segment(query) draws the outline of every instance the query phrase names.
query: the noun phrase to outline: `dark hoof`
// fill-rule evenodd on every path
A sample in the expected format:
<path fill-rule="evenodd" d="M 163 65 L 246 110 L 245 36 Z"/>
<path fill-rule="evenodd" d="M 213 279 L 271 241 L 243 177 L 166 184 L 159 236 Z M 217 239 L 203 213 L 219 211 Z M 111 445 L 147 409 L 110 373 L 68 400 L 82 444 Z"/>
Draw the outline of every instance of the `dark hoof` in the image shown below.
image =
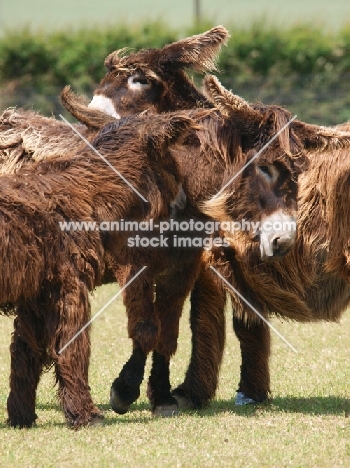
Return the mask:
<path fill-rule="evenodd" d="M 247 396 L 242 392 L 237 392 L 236 395 L 235 404 L 240 406 L 252 404 L 257 404 L 260 402 L 255 401 L 255 400 Z"/>
<path fill-rule="evenodd" d="M 195 409 L 195 407 L 193 403 L 189 397 L 188 399 L 185 395 L 178 393 L 174 392 L 172 392 L 172 395 L 176 400 L 179 408 L 184 409 Z"/>
<path fill-rule="evenodd" d="M 88 424 L 90 426 L 98 426 L 102 424 L 104 419 L 104 416 L 100 413 L 96 414 L 94 414 Z"/>
<path fill-rule="evenodd" d="M 176 404 L 172 404 L 170 405 L 162 405 L 156 406 L 154 410 L 152 412 L 152 416 L 157 417 L 172 417 L 177 415 L 179 411 L 178 409 L 178 405 Z"/>
<path fill-rule="evenodd" d="M 100 425 L 105 417 L 99 412 L 98 413 L 86 414 L 86 415 L 75 418 L 67 418 L 67 425 L 70 429 L 77 430 L 78 430 L 83 427 L 93 426 Z"/>
<path fill-rule="evenodd" d="M 124 414 L 129 410 L 130 404 L 126 404 L 126 403 L 122 401 L 120 397 L 116 391 L 113 387 L 111 387 L 110 394 L 110 404 L 112 408 L 116 413 L 120 414 Z"/>
<path fill-rule="evenodd" d="M 181 409 L 202 409 L 209 406 L 211 401 L 210 397 L 206 397 L 203 395 L 200 397 L 189 390 L 187 386 L 186 387 L 182 384 L 176 388 L 172 391 L 172 395 L 177 401 Z"/>

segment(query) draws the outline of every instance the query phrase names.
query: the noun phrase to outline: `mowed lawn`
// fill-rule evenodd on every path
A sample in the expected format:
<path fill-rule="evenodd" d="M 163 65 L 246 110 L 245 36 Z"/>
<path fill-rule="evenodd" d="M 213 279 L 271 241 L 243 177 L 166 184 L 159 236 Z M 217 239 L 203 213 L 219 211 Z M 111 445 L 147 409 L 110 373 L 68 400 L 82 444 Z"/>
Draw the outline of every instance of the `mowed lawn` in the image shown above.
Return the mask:
<path fill-rule="evenodd" d="M 105 25 L 142 22 L 146 20 L 154 21 L 161 20 L 176 28 L 187 27 L 193 22 L 194 0 L 177 0 L 176 2 L 169 0 L 101 0 L 97 1 L 89 0 L 62 0 L 53 2 L 48 0 L 0 0 L 0 28 L 14 28 L 28 24 L 34 29 L 39 27 L 47 30 L 61 28 L 67 26 L 73 27 L 77 26 L 82 27 L 90 26 L 94 24 Z M 252 21 L 260 20 L 263 25 L 289 26 L 294 23 L 299 22 L 321 25 L 331 29 L 338 28 L 345 22 L 350 20 L 350 2 L 346 0 L 335 0 L 331 2 L 327 0 L 298 0 L 290 1 L 260 0 L 201 0 L 201 10 L 203 19 L 216 23 L 222 23 L 226 25 L 250 25 Z"/>
<path fill-rule="evenodd" d="M 209 409 L 196 412 L 187 411 L 176 417 L 168 419 L 155 419 L 151 417 L 144 382 L 139 400 L 126 415 L 118 416 L 109 409 L 108 397 L 110 385 L 129 355 L 131 344 L 127 337 L 125 313 L 119 299 L 95 320 L 92 330 L 92 356 L 90 372 L 90 384 L 95 402 L 104 411 L 105 419 L 102 426 L 87 428 L 75 432 L 67 428 L 56 399 L 52 370 L 43 375 L 38 392 L 37 405 L 37 426 L 29 430 L 10 429 L 5 425 L 9 370 L 9 348 L 12 320 L 6 317 L 0 317 L 0 369 L 2 378 L 0 384 L 0 466 L 19 467 L 206 467 L 350 467 L 350 392 L 349 349 L 350 311 L 345 314 L 340 325 L 327 323 L 308 325 L 273 322 L 276 327 L 299 352 L 294 354 L 277 336 L 273 336 L 272 374 L 273 404 L 254 407 L 235 407 L 233 398 L 238 379 L 239 365 L 238 345 L 231 328 L 231 314 L 227 311 L 227 344 L 217 397 Z M 182 381 L 189 357 L 190 341 L 187 306 L 182 322 L 178 353 L 170 366 L 172 382 L 175 386 Z M 98 290 L 92 300 L 94 314 L 117 291 L 117 285 L 110 285 Z"/>

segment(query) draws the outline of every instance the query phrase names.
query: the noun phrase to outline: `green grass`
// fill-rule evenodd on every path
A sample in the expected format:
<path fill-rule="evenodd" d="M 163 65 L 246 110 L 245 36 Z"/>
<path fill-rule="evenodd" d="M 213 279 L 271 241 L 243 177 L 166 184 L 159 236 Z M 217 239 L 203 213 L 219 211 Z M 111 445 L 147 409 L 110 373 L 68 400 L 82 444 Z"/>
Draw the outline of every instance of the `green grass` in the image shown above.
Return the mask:
<path fill-rule="evenodd" d="M 193 0 L 179 0 L 175 2 L 168 0 L 102 0 L 61 0 L 57 2 L 46 0 L 33 0 L 29 2 L 25 0 L 0 0 L 0 26 L 7 28 L 20 26 L 27 24 L 34 28 L 54 29 L 66 26 L 85 26 L 92 23 L 101 24 L 134 23 L 149 20 L 161 19 L 177 28 L 190 25 L 193 20 Z M 265 23 L 273 24 L 281 27 L 302 21 L 307 21 L 313 24 L 323 25 L 328 28 L 337 28 L 350 19 L 350 2 L 346 0 L 336 0 L 332 2 L 325 0 L 311 0 L 307 2 L 300 0 L 277 2 L 273 0 L 215 0 L 201 0 L 202 10 L 202 16 L 211 22 L 218 23 L 244 25 L 258 19 Z"/>
<path fill-rule="evenodd" d="M 199 412 L 184 412 L 176 418 L 159 420 L 151 418 L 144 382 L 139 400 L 126 415 L 118 416 L 109 409 L 108 399 L 109 387 L 128 356 L 131 346 L 127 337 L 125 313 L 119 299 L 115 307 L 111 306 L 93 324 L 92 339 L 93 343 L 90 376 L 93 397 L 97 405 L 104 411 L 105 419 L 101 427 L 85 428 L 75 433 L 67 428 L 56 399 L 52 372 L 44 374 L 39 387 L 37 402 L 38 426 L 29 430 L 13 430 L 1 423 L 0 466 L 15 467 L 150 467 L 340 467 L 350 466 L 350 446 L 349 403 L 349 341 L 350 313 L 345 314 L 340 325 L 325 323 L 307 325 L 273 322 L 279 331 L 297 348 L 298 354 L 293 353 L 277 336 L 273 336 L 273 349 L 271 366 L 274 397 L 273 404 L 256 407 L 235 407 L 233 397 L 238 379 L 239 365 L 239 349 L 230 324 L 230 313 L 227 314 L 227 342 L 217 398 L 208 409 Z M 2 377 L 0 384 L 0 418 L 3 422 L 6 417 L 5 407 L 8 390 L 9 360 L 8 349 L 12 324 L 11 319 L 0 317 L 0 369 Z M 190 338 L 187 307 L 182 321 L 178 352 L 171 366 L 172 385 L 181 383 L 187 365 L 190 349 Z M 93 301 L 94 313 L 115 293 L 116 285 L 98 289 Z"/>

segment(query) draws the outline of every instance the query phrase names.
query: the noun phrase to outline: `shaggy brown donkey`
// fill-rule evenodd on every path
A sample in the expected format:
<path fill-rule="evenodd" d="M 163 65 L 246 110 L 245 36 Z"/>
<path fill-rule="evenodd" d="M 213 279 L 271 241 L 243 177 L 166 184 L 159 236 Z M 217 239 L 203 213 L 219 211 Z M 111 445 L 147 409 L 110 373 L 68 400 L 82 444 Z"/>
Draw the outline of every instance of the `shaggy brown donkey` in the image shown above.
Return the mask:
<path fill-rule="evenodd" d="M 212 252 L 211 260 L 216 267 L 239 292 L 267 318 L 275 315 L 302 322 L 319 321 L 337 321 L 350 304 L 350 217 L 349 213 L 350 199 L 350 158 L 349 149 L 330 150 L 324 147 L 325 151 L 310 157 L 310 168 L 299 177 L 299 206 L 297 239 L 294 248 L 285 258 L 276 264 L 262 264 L 259 260 L 259 252 L 256 248 L 233 245 L 233 249 L 225 249 L 224 259 L 221 251 Z M 213 329 L 224 329 L 224 296 L 218 284 L 221 280 L 210 270 L 204 268 L 192 293 L 191 322 L 193 333 L 191 362 L 184 382 L 173 392 L 184 405 L 200 408 L 208 404 L 215 394 L 224 345 L 224 333 L 214 333 Z M 266 401 L 270 396 L 269 358 L 270 354 L 270 329 L 228 288 L 233 306 L 233 320 L 234 330 L 240 342 L 242 360 L 241 373 L 236 402 L 240 404 Z M 337 130 L 350 130 L 350 125 L 337 126 Z M 202 294 L 205 288 L 211 292 Z M 331 133 L 332 129 L 323 129 Z"/>
<path fill-rule="evenodd" d="M 168 274 L 164 275 L 157 279 L 156 294 L 156 307 L 161 321 L 160 334 L 155 352 L 153 356 L 154 363 L 149 384 L 149 391 L 153 412 L 164 414 L 175 411 L 175 401 L 169 395 L 170 386 L 168 378 L 168 365 L 170 356 L 175 352 L 179 317 L 185 295 L 181 297 L 175 295 L 178 291 L 172 292 L 171 283 L 176 278 L 175 271 L 169 270 Z M 265 165 L 274 161 L 277 174 L 276 180 L 277 184 L 274 188 L 279 195 L 285 190 L 285 198 L 287 192 L 292 195 L 293 191 L 284 178 L 292 167 L 286 163 L 293 154 L 302 154 L 305 147 L 312 151 L 316 148 L 337 145 L 349 145 L 349 135 L 323 129 L 319 127 L 311 126 L 298 122 L 294 122 L 289 129 L 282 133 L 277 146 L 273 145 L 267 150 L 267 154 L 259 164 Z M 206 84 L 210 91 L 217 99 L 228 100 L 235 108 L 235 113 L 231 112 L 228 120 L 244 130 L 257 147 L 257 135 L 261 145 L 277 132 L 290 117 L 287 112 L 276 107 L 264 107 L 252 109 L 243 101 L 229 94 L 212 78 L 208 78 Z M 112 385 L 111 402 L 114 409 L 118 412 L 125 412 L 129 406 L 139 395 L 139 386 L 143 377 L 143 368 L 146 357 L 145 353 L 140 352 L 139 346 L 135 346 L 134 352 L 129 362 L 125 365 L 121 374 Z M 201 157 L 196 159 L 196 172 L 187 159 L 185 166 L 181 166 L 181 171 L 185 176 L 185 190 L 191 191 L 200 185 L 203 194 L 203 181 L 212 177 L 212 164 L 218 157 L 212 148 L 219 148 L 222 154 L 230 148 L 221 143 L 218 135 L 224 135 L 224 130 L 209 131 L 211 144 L 206 142 L 201 153 Z M 214 203 L 212 214 L 216 218 L 222 219 L 225 215 L 227 196 Z M 239 220 L 250 211 L 252 205 L 249 204 L 238 209 Z M 235 191 L 239 195 L 240 201 L 242 192 L 239 182 Z M 238 102 L 241 107 L 240 114 L 236 109 Z M 271 209 L 271 205 L 265 205 L 264 209 Z M 271 174 L 268 179 L 273 179 Z M 209 185 L 206 190 L 210 189 Z"/>
<path fill-rule="evenodd" d="M 183 301 L 194 284 L 203 245 L 178 249 L 128 248 L 128 232 L 61 232 L 57 224 L 71 220 L 108 222 L 120 219 L 137 220 L 153 218 L 157 220 L 169 219 L 182 182 L 187 198 L 186 206 L 174 220 L 209 219 L 201 214 L 200 206 L 203 202 L 206 213 L 223 215 L 223 201 L 227 201 L 224 215 L 231 219 L 248 210 L 251 217 L 260 221 L 262 204 L 270 210 L 269 202 L 276 199 L 263 173 L 255 162 L 244 170 L 239 179 L 239 197 L 228 189 L 219 203 L 204 203 L 209 193 L 217 193 L 225 180 L 246 163 L 255 140 L 252 135 L 259 133 L 263 112 L 250 129 L 247 138 L 233 122 L 209 110 L 197 110 L 185 115 L 167 115 L 136 117 L 113 123 L 102 130 L 93 142 L 96 147 L 140 192 L 146 194 L 149 203 L 145 203 L 119 180 L 107 165 L 88 149 L 32 164 L 23 165 L 17 174 L 2 177 L 3 254 L 2 289 L 1 303 L 10 303 L 17 307 L 15 329 L 11 351 L 11 376 L 8 403 L 9 423 L 15 426 L 31 426 L 35 420 L 35 391 L 43 366 L 54 361 L 59 388 L 59 395 L 68 422 L 76 428 L 98 418 L 98 411 L 92 404 L 87 381 L 89 342 L 86 329 L 60 354 L 60 349 L 85 325 L 89 317 L 87 290 L 101 284 L 105 263 L 113 270 L 121 286 L 125 285 L 142 266 L 147 266 L 146 272 L 124 291 L 124 300 L 129 318 L 129 333 L 135 344 L 134 359 L 145 359 L 146 353 L 158 346 L 158 351 L 173 353 L 176 346 L 178 317 L 159 309 L 163 291 L 162 274 L 169 279 L 181 267 L 182 283 L 164 283 L 176 301 L 176 309 L 181 312 Z M 164 154 L 169 143 L 173 143 L 193 125 L 189 117 L 195 118 L 201 126 L 187 138 L 186 148 Z M 285 158 L 283 154 L 272 154 L 290 175 L 297 173 L 304 158 Z M 166 343 L 158 339 L 159 320 L 163 324 L 167 320 L 172 323 L 161 329 L 176 335 L 172 342 Z M 295 213 L 295 182 L 291 176 L 290 189 L 286 194 L 288 209 Z M 198 162 L 200 155 L 208 161 L 209 177 L 199 184 L 202 169 Z M 157 300 L 153 304 L 153 285 L 157 282 Z M 156 389 L 163 392 L 158 398 L 164 400 L 165 389 Z M 136 129 L 141 135 L 140 139 L 135 136 Z M 6 241 L 11 231 L 11 242 Z M 32 245 L 27 251 L 23 245 Z"/>
<path fill-rule="evenodd" d="M 201 212 L 201 202 L 209 215 L 223 215 L 223 206 L 228 219 L 234 219 L 243 212 L 260 221 L 262 203 L 270 213 L 271 199 L 280 205 L 259 165 L 255 161 L 243 171 L 239 179 L 239 197 L 228 190 L 218 203 L 205 203 L 209 193 L 216 193 L 227 178 L 246 163 L 266 113 L 258 113 L 247 137 L 235 123 L 210 110 L 197 110 L 187 114 L 131 117 L 111 124 L 100 132 L 93 144 L 148 200 L 147 204 L 125 185 L 102 160 L 89 150 L 67 151 L 65 155 L 48 159 L 36 164 L 24 164 L 16 174 L 0 178 L 1 185 L 3 269 L 0 276 L 2 294 L 0 301 L 16 307 L 16 317 L 11 356 L 10 394 L 8 400 L 9 423 L 14 426 L 29 427 L 35 422 L 35 391 L 43 366 L 54 363 L 59 387 L 59 396 L 68 422 L 75 428 L 93 421 L 100 416 L 91 400 L 87 378 L 89 355 L 88 331 L 84 330 L 61 354 L 62 347 L 82 329 L 89 317 L 87 291 L 102 283 L 105 266 L 113 270 L 122 287 L 143 266 L 147 266 L 146 272 L 124 291 L 124 300 L 129 318 L 129 333 L 134 341 L 136 358 L 140 359 L 157 346 L 176 346 L 178 316 L 169 318 L 172 323 L 162 329 L 176 333 L 175 340 L 165 345 L 158 337 L 159 320 L 165 323 L 166 314 L 157 310 L 162 297 L 162 275 L 170 276 L 182 268 L 182 284 L 173 283 L 172 293 L 180 314 L 183 300 L 194 284 L 203 245 L 178 249 L 128 248 L 129 233 L 125 232 L 93 232 L 59 231 L 59 223 L 75 220 L 106 222 L 122 219 L 135 220 L 170 220 L 181 182 L 187 197 L 186 207 L 179 214 L 175 212 L 175 220 L 198 219 L 209 220 Z M 288 158 L 276 150 L 271 157 L 292 176 L 297 173 L 304 157 Z M 171 154 L 166 152 L 167 145 L 174 143 L 193 126 L 190 116 L 198 121 L 196 132 L 188 135 L 185 149 L 178 148 Z M 295 213 L 295 180 L 290 176 L 290 188 L 285 195 L 288 209 Z M 199 183 L 203 168 L 198 163 L 200 154 L 207 159 L 210 170 L 203 183 Z M 158 289 L 156 304 L 153 303 L 153 285 L 156 281 Z"/>
<path fill-rule="evenodd" d="M 172 201 L 177 195 L 179 179 L 176 163 L 167 151 L 167 146 L 176 143 L 194 125 L 189 117 L 172 115 L 142 118 L 120 123 L 112 151 L 104 153 L 110 162 L 141 192 L 147 196 L 148 204 L 143 201 L 93 152 L 87 149 L 76 152 L 70 148 L 65 154 L 39 163 L 23 165 L 19 174 L 1 176 L 0 207 L 1 265 L 0 274 L 0 303 L 6 305 L 5 311 L 16 316 L 11 348 L 10 392 L 7 404 L 9 425 L 29 428 L 35 421 L 35 400 L 36 388 L 43 368 L 53 363 L 55 367 L 59 398 L 68 423 L 75 428 L 100 419 L 100 413 L 91 400 L 88 383 L 88 369 L 90 350 L 89 330 L 85 329 L 61 354 L 60 350 L 88 323 L 90 316 L 88 291 L 101 284 L 105 270 L 106 254 L 113 257 L 117 244 L 121 251 L 118 259 L 121 265 L 128 263 L 128 257 L 123 256 L 124 233 L 113 235 L 113 248 L 109 248 L 108 235 L 104 239 L 98 231 L 89 232 L 59 229 L 61 224 L 71 220 L 106 221 L 124 218 L 139 220 L 149 217 L 160 219 L 170 214 Z"/>
<path fill-rule="evenodd" d="M 204 95 L 199 92 L 185 73 L 184 69 L 203 71 L 215 69 L 215 59 L 228 37 L 226 28 L 219 26 L 204 33 L 172 43 L 160 49 L 144 50 L 125 56 L 125 50 L 113 52 L 105 61 L 108 72 L 96 90 L 89 112 L 88 126 L 77 124 L 76 129 L 90 141 L 105 122 L 105 114 L 96 109 L 107 110 L 116 117 L 137 113 L 147 109 L 156 113 L 167 111 L 210 106 Z M 68 148 L 85 146 L 82 140 L 64 123 L 53 118 L 44 117 L 32 111 L 13 109 L 8 109 L 0 117 L 0 174 L 12 173 L 28 160 L 38 161 L 48 157 L 63 154 Z M 62 95 L 63 104 L 83 123 L 87 122 L 85 115 L 87 102 L 83 99 L 78 101 L 74 97 L 73 106 L 70 100 L 69 90 L 67 88 Z M 109 100 L 118 101 L 118 115 Z M 94 119 L 90 118 L 93 110 Z"/>

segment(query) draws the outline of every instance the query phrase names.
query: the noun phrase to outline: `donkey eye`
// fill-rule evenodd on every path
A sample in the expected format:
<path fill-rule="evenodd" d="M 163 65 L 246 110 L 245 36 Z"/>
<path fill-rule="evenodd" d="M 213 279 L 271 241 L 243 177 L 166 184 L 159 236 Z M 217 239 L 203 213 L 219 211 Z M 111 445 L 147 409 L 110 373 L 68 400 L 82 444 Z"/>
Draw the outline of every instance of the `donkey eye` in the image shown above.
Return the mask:
<path fill-rule="evenodd" d="M 138 83 L 142 85 L 146 85 L 149 84 L 148 80 L 146 78 L 142 77 L 132 77 L 132 83 L 134 84 Z"/>
<path fill-rule="evenodd" d="M 270 171 L 268 166 L 259 166 L 260 171 L 265 175 L 271 178 L 272 178 L 272 175 Z"/>
<path fill-rule="evenodd" d="M 128 85 L 129 89 L 134 90 L 143 90 L 148 89 L 152 86 L 150 82 L 146 77 L 137 75 L 133 75 L 128 78 Z"/>
<path fill-rule="evenodd" d="M 274 182 L 278 179 L 279 173 L 278 169 L 274 166 L 273 165 L 269 166 L 265 165 L 259 165 L 258 168 L 261 175 L 269 182 Z"/>

